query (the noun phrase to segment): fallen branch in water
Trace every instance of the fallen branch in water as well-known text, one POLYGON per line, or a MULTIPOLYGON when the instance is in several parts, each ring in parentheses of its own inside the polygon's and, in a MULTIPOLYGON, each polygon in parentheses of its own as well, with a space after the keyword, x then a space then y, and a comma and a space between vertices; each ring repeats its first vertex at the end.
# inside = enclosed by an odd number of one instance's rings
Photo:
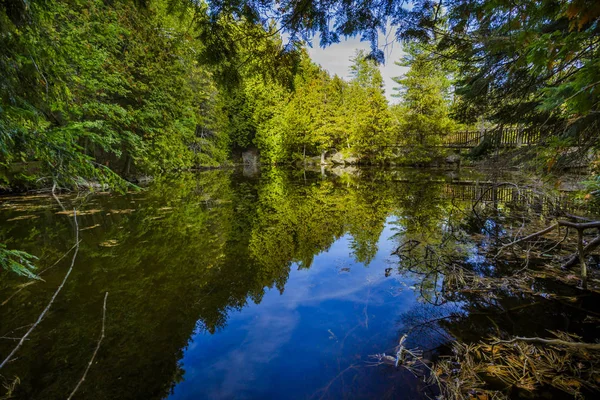
POLYGON ((76 386, 71 393, 67 400, 71 400, 74 395, 84 381, 91 366, 98 352, 103 339, 104 339, 105 333, 106 304, 108 293, 107 291, 104 298, 103 309, 101 335, 99 339, 95 350, 92 356, 82 377, 76 386))
POLYGON ((537 237, 541 236, 557 228, 563 226, 573 228, 579 231, 595 228, 600 228, 600 221, 594 221, 582 223, 576 223, 568 221, 559 221, 546 228, 522 238, 501 246, 498 252, 498 254, 504 249, 519 243, 530 240, 537 237))
MULTIPOLYGON (((584 254, 588 255, 587 254, 594 250, 598 247, 600 247, 600 236, 598 236, 587 244, 583 249, 584 254)), ((575 266, 577 262, 579 259, 579 255, 575 252, 561 267, 561 268, 566 269, 575 266)))
POLYGON ((574 228, 576 229, 578 234, 577 249, 578 257, 580 262, 581 274, 582 285, 581 285, 583 289, 587 289, 588 283, 588 276, 587 267, 585 259, 586 253, 585 248, 583 245, 583 234, 586 229, 596 228, 600 228, 600 221, 594 221, 581 223, 577 223, 566 221, 558 221, 559 225, 574 228))
POLYGON ((500 252, 506 248, 517 244, 522 242, 527 241, 532 239, 543 235, 553 230, 559 226, 559 223, 556 223, 544 229, 534 233, 527 236, 504 245, 500 247, 496 256, 497 257, 500 253, 500 252))
POLYGON ((396 368, 403 367, 416 376, 423 373, 417 367, 423 366, 429 370, 431 370, 423 358, 423 353, 421 350, 413 349, 408 349, 405 345, 405 343, 408 338, 408 334, 404 334, 400 339, 398 344, 395 349, 396 352, 395 357, 385 353, 370 355, 369 357, 377 361, 368 363, 372 366, 385 365, 389 365, 396 368))
MULTIPOLYGON (((574 264, 578 258, 581 270, 581 286, 586 290, 588 278, 587 267, 585 259, 587 253, 600 245, 600 237, 596 238, 590 243, 584 247, 583 243, 584 231, 590 229, 600 228, 600 221, 587 221, 579 223, 568 221, 559 221, 546 228, 527 236, 504 245, 500 247, 495 257, 499 256, 503 249, 514 245, 543 235, 557 228, 564 227, 576 229, 578 234, 577 245, 577 253, 562 267, 564 268, 574 264)), ((575 219, 578 217, 571 215, 570 218, 575 219)))
POLYGON ((340 372, 331 380, 329 382, 324 388, 318 390, 313 396, 317 394, 318 392, 322 391, 322 393, 320 397, 319 396, 319 400, 321 400, 325 397, 333 383, 344 374, 348 371, 352 369, 356 369, 358 365, 352 364, 340 372))
POLYGON ((594 350, 600 350, 600 343, 571 342, 559 339, 545 339, 537 337, 516 337, 509 340, 499 340, 490 344, 493 346, 499 344, 507 344, 514 343, 518 341, 530 343, 537 343, 551 345, 557 345, 573 347, 594 350))
POLYGON ((565 226, 574 228, 578 230, 582 230, 596 228, 600 228, 600 221, 594 221, 581 223, 577 223, 568 221, 560 221, 557 223, 561 226, 565 226))
POLYGON ((62 282, 53 295, 46 307, 39 316, 35 322, 30 328, 23 336, 17 345, 3 361, 0 365, 0 370, 11 360, 14 355, 20 348, 27 339, 27 338, 43 319, 49 310, 58 295, 64 286, 67 280, 73 269, 76 258, 79 248, 79 233, 78 224, 76 216, 76 209, 74 209, 75 233, 75 239, 76 247, 72 259, 71 264, 69 269, 65 275, 62 282))
POLYGON ((410 252, 416 247, 420 244, 420 242, 416 240, 412 239, 405 242, 398 247, 392 254, 395 254, 400 256, 402 252, 405 252, 409 253, 410 252), (409 248, 408 249, 404 249, 405 245, 406 247, 408 244, 409 248))

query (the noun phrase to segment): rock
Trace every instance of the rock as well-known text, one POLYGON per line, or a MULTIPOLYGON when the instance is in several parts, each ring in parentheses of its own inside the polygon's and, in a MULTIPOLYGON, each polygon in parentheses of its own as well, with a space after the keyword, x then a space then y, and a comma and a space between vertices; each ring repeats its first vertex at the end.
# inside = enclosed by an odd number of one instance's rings
POLYGON ((343 166, 339 165, 327 170, 331 173, 331 174, 339 177, 345 175, 353 175, 353 176, 358 174, 358 170, 356 167, 350 166, 343 166))
POLYGON ((332 154, 329 159, 332 164, 339 165, 344 165, 344 158, 342 153, 337 152, 332 154))
POLYGON ((447 156, 445 160, 447 164, 460 164, 461 159, 460 155, 454 154, 450 154, 452 155, 447 156))
POLYGON ((350 165, 354 165, 358 164, 359 160, 357 157, 351 156, 347 156, 349 157, 344 158, 345 163, 350 165))
POLYGON ((259 165, 257 164, 244 164, 243 167, 243 175, 244 177, 253 178, 258 176, 260 172, 259 165))
POLYGON ((148 184, 153 181, 153 177, 151 176, 143 175, 145 176, 141 176, 137 177, 136 182, 138 184, 143 184, 141 185, 148 184))
POLYGON ((250 148, 248 149, 242 153, 242 157, 243 163, 244 165, 253 166, 257 166, 260 162, 260 154, 258 149, 254 148, 250 148))
POLYGON ((344 153, 340 152, 336 152, 331 155, 328 159, 329 162, 336 165, 353 165, 358 164, 358 158, 353 156, 354 155, 344 155, 344 153))

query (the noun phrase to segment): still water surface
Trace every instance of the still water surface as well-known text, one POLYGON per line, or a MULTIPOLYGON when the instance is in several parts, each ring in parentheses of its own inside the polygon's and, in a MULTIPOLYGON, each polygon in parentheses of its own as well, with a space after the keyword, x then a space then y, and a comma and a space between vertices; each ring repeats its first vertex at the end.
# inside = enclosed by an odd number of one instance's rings
MULTIPOLYGON (((33 282, 3 272, 0 284, 0 354, 3 358, 17 342, 9 338, 18 337, 37 317, 68 270, 72 253, 59 260, 74 245, 72 208, 77 206, 81 243, 73 272, 48 315, 2 374, 3 392, 20 399, 65 399, 80 379, 98 341, 102 319, 102 300, 108 291, 105 337, 94 363, 76 398, 89 399, 250 399, 427 398, 435 390, 406 370, 371 365, 373 354, 393 351, 402 333, 418 319, 436 318, 451 306, 460 313, 460 301, 433 307, 423 290, 436 291, 435 280, 424 286, 412 272, 400 271, 398 255, 392 254, 401 241, 414 236, 434 243, 444 230, 452 209, 473 204, 467 188, 492 178, 481 174, 408 170, 378 171, 323 176, 317 173, 272 170, 248 177, 240 171, 211 171, 181 174, 154 182, 143 192, 124 194, 97 194, 84 197, 62 196, 60 205, 49 196, 0 198, 0 242, 36 254, 43 281, 33 282)), ((453 337, 442 328, 422 331, 410 337, 410 345, 425 350, 427 358, 436 356, 433 350, 453 337)), ((477 254, 469 256, 477 264, 477 254)))

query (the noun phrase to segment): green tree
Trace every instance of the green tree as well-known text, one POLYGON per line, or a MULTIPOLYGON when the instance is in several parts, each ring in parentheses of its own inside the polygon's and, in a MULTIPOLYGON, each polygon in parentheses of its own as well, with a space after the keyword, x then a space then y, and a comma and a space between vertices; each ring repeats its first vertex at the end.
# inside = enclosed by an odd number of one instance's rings
POLYGON ((346 105, 349 112, 350 126, 348 141, 353 152, 357 154, 363 162, 372 163, 379 163, 384 161, 389 157, 390 152, 392 121, 387 102, 383 89, 383 80, 376 61, 368 57, 366 53, 361 50, 351 59, 352 63, 350 69, 352 79, 350 83, 346 105))
POLYGON ((409 67, 409 71, 402 77, 396 77, 392 79, 399 85, 398 92, 395 96, 402 98, 402 103, 393 110, 398 117, 398 142, 407 149, 402 156, 405 162, 413 163, 428 162, 440 154, 440 147, 443 137, 454 129, 455 124, 449 116, 450 96, 451 84, 444 66, 437 63, 431 52, 417 44, 407 44, 404 49, 406 53, 401 62, 396 62, 397 66, 409 67))

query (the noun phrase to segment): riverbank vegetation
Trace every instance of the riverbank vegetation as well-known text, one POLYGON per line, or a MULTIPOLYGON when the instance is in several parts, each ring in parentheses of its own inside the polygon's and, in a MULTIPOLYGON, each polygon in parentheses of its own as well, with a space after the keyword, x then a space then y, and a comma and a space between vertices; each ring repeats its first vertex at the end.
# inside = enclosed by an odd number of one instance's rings
MULTIPOLYGON (((268 11, 248 2, 216 4, 150 1, 85 2, 70 0, 44 3, 3 2, 0 8, 0 68, 3 78, 0 88, 0 163, 3 189, 51 187, 70 188, 93 182, 118 188, 141 176, 196 167, 224 165, 238 160, 242 151, 256 148, 265 164, 322 163, 328 155, 343 163, 382 164, 427 164, 443 156, 442 140, 457 129, 540 128, 545 149, 535 154, 547 167, 559 167, 574 156, 590 161, 597 146, 599 89, 597 9, 589 2, 510 5, 489 0, 479 4, 417 2, 409 12, 399 3, 390 8, 368 3, 355 10, 346 5, 313 7, 311 1, 268 11), (309 59, 305 39, 319 32, 322 46, 334 43, 344 36, 359 34, 374 45, 371 53, 356 52, 348 79, 332 76, 309 59), (408 74, 397 77, 399 104, 390 106, 386 100, 378 64, 383 61, 375 32, 385 30, 385 19, 391 17, 397 38, 404 43, 405 57, 397 63, 410 68, 408 74), (323 22, 329 17, 334 28, 323 22)), ((490 150, 485 142, 475 155, 490 150)))
POLYGON ((383 93, 381 76, 375 62, 359 51, 354 58, 350 82, 331 76, 311 61, 302 44, 287 46, 274 25, 264 26, 243 18, 211 17, 206 5, 182 4, 173 8, 157 0, 141 6, 130 1, 102 2, 59 1, 25 6, 10 2, 0 8, 2 49, 0 66, 3 78, 1 87, 0 136, 4 187, 47 187, 70 188, 91 181, 119 188, 124 185, 121 179, 195 167, 223 165, 247 148, 258 147, 264 163, 288 163, 307 156, 344 149, 369 162, 382 162, 393 135, 390 113, 383 93))

